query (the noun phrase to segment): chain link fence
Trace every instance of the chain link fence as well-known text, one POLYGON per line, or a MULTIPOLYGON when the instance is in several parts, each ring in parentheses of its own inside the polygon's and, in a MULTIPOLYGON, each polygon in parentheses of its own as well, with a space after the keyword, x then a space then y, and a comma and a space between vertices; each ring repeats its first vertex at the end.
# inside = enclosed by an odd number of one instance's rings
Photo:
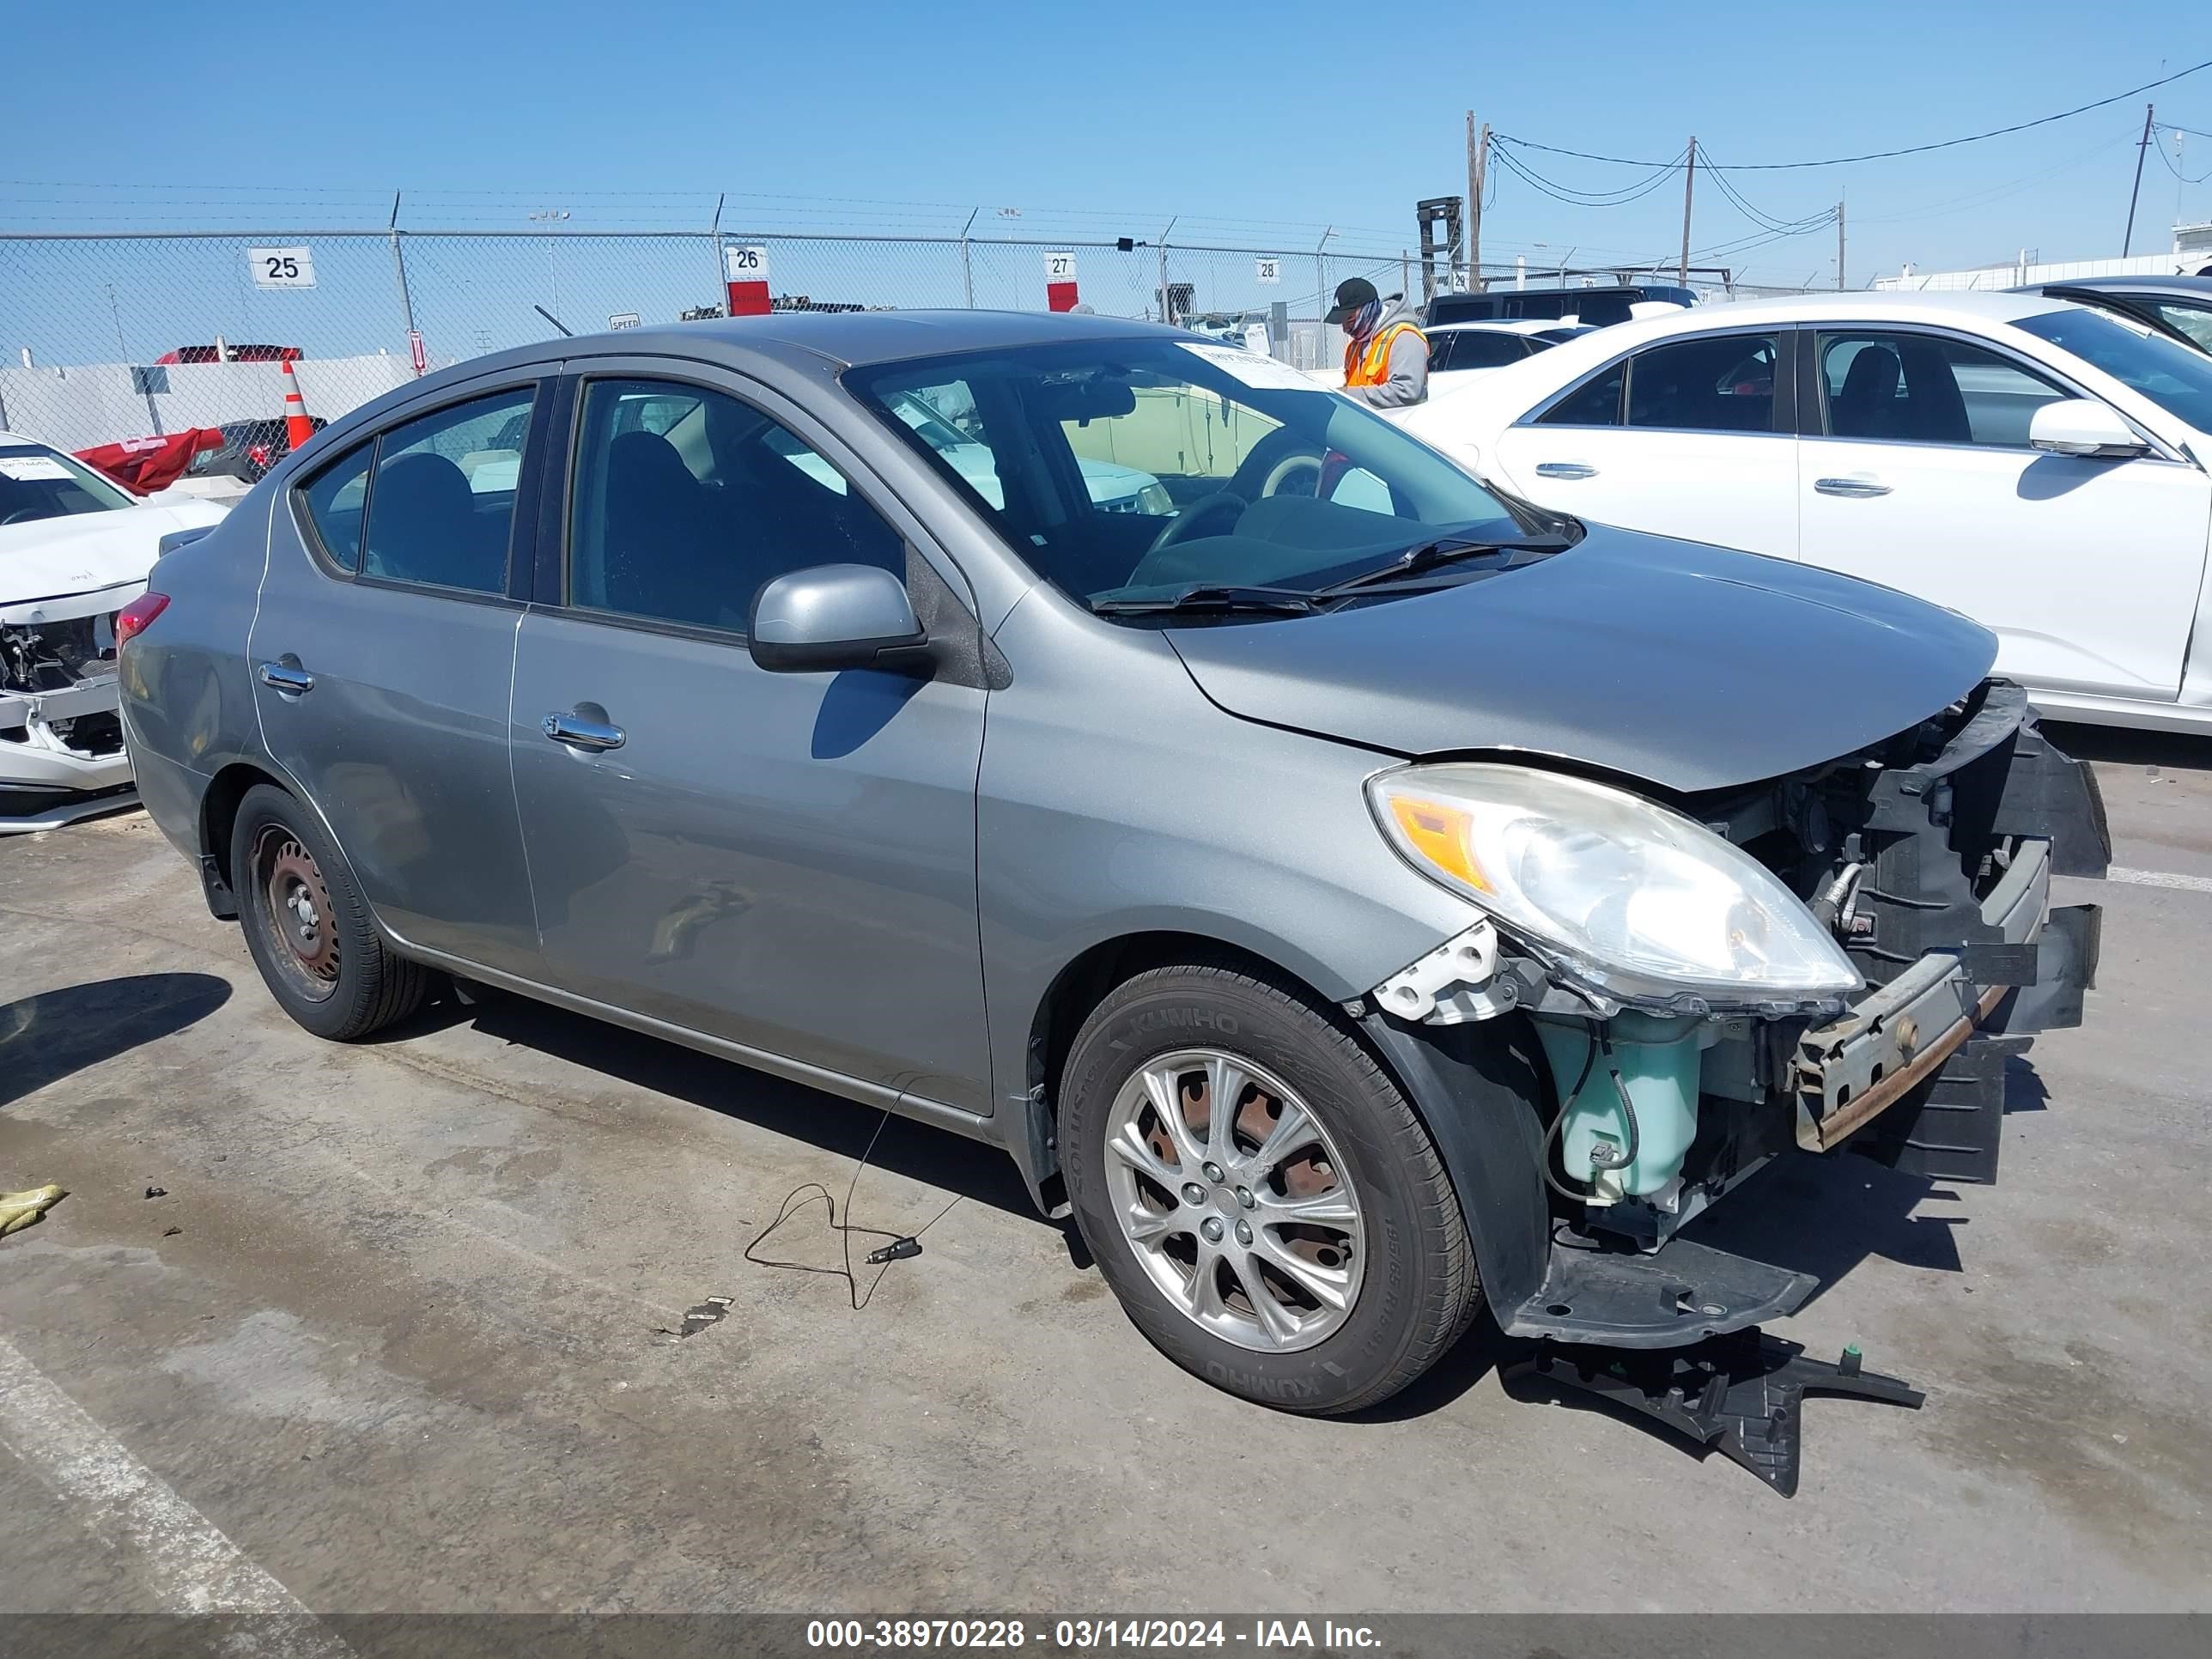
POLYGON ((1042 311, 1055 302, 1054 281, 1073 279, 1074 300, 1104 315, 1160 319, 1237 332, 1257 321, 1278 356, 1313 367, 1322 362, 1318 299, 1355 274, 1393 292, 1419 274, 1405 258, 1115 241, 583 231, 444 233, 356 230, 245 234, 0 234, 0 427, 70 449, 197 427, 282 418, 284 360, 291 360, 311 416, 330 420, 423 372, 553 335, 716 317, 729 307, 726 282, 732 250, 757 248, 775 309, 974 307, 1042 311))
MULTIPOLYGON (((1302 368, 1323 368, 1341 348, 1319 320, 1338 283, 1364 276, 1385 294, 1425 291, 1419 258, 1373 252, 1032 238, 549 230, 451 232, 351 229, 250 234, 161 233, 0 234, 0 427, 73 450, 120 440, 283 416, 284 360, 291 358, 310 416, 330 420, 426 371, 568 331, 580 333, 719 316, 729 307, 730 258, 743 249, 776 309, 960 307, 1036 310, 1080 302, 1103 315, 1162 319, 1245 341, 1257 325, 1273 354, 1302 368)), ((1544 281, 1546 272, 1486 266, 1488 282, 1544 281)), ((1465 272, 1443 270, 1437 276, 1462 287, 1465 272)))

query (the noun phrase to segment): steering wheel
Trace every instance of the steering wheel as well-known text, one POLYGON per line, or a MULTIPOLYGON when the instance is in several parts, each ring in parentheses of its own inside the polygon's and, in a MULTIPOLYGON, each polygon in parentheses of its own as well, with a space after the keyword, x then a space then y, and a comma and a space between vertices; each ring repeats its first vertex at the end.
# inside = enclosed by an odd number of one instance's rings
POLYGON ((1231 523, 1244 512, 1250 503, 1233 492, 1224 490, 1211 493, 1192 502, 1161 528, 1146 551, 1152 554, 1194 538, 1199 533, 1194 527, 1201 521, 1228 515, 1231 523))
POLYGON ((37 515, 38 509, 33 507, 23 507, 0 517, 0 526, 10 525, 21 521, 27 521, 37 515))

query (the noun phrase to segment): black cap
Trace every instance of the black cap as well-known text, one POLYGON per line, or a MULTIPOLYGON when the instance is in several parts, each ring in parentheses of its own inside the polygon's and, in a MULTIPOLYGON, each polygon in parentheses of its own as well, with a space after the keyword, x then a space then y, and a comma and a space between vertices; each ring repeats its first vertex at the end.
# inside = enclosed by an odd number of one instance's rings
POLYGON ((1335 304, 1323 319, 1327 324, 1340 324, 1366 306, 1379 300, 1379 295, 1373 283, 1365 278, 1353 277, 1340 283, 1335 290, 1335 304))

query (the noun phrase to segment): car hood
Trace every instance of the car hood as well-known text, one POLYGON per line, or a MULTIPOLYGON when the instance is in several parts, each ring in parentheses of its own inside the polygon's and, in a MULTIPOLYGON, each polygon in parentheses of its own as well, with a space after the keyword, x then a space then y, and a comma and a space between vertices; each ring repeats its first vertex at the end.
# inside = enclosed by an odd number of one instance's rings
POLYGON ((225 515, 222 506, 204 501, 183 501, 167 504, 154 503, 0 526, 0 622, 16 623, 60 620, 118 609, 135 595, 126 590, 144 581, 159 553, 161 538, 179 529, 212 525, 225 515))
POLYGON ((1990 670, 1996 638, 1968 618, 1890 589, 1779 560, 1594 526, 1575 547, 1534 564, 1429 593, 1303 618, 1169 630, 1168 636, 1205 695, 1231 714, 1406 756, 1505 750, 1566 760, 1683 793, 1744 784, 1840 757, 1909 727, 1967 693, 1990 670))

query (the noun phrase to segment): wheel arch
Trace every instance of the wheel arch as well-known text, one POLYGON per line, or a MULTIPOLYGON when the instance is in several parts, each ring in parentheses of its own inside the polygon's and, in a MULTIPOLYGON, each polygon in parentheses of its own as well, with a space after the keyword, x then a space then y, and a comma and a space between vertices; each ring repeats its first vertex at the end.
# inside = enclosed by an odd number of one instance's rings
POLYGON ((1065 1195, 1058 1155, 1059 1082, 1073 1040, 1089 1015, 1114 988, 1149 969, 1184 963, 1233 967, 1304 998, 1354 1037, 1400 1091, 1437 1147, 1459 1201, 1482 1283, 1503 1308, 1516 1305, 1540 1285, 1549 1249, 1549 1208, 1540 1181, 1541 1119, 1547 1077, 1532 1031, 1520 1016, 1453 1027, 1415 1026, 1381 1012, 1362 998, 1358 1016, 1285 964, 1248 945, 1188 929, 1163 928, 1123 933, 1093 944, 1071 959, 1052 980, 1032 1015, 1026 1052, 1026 1122, 1012 1149, 1041 1206, 1052 1215, 1064 1212, 1065 1195))
MULTIPOLYGON (((202 793, 199 814, 199 849, 204 885, 211 913, 222 920, 236 920, 238 913, 231 845, 237 814, 246 795, 256 786, 266 784, 289 795, 314 816, 346 866, 345 872, 358 890, 359 884, 343 841, 319 807, 281 767, 264 756, 233 760, 218 769, 202 793)), ((371 902, 368 914, 388 945, 394 943, 371 902)))

